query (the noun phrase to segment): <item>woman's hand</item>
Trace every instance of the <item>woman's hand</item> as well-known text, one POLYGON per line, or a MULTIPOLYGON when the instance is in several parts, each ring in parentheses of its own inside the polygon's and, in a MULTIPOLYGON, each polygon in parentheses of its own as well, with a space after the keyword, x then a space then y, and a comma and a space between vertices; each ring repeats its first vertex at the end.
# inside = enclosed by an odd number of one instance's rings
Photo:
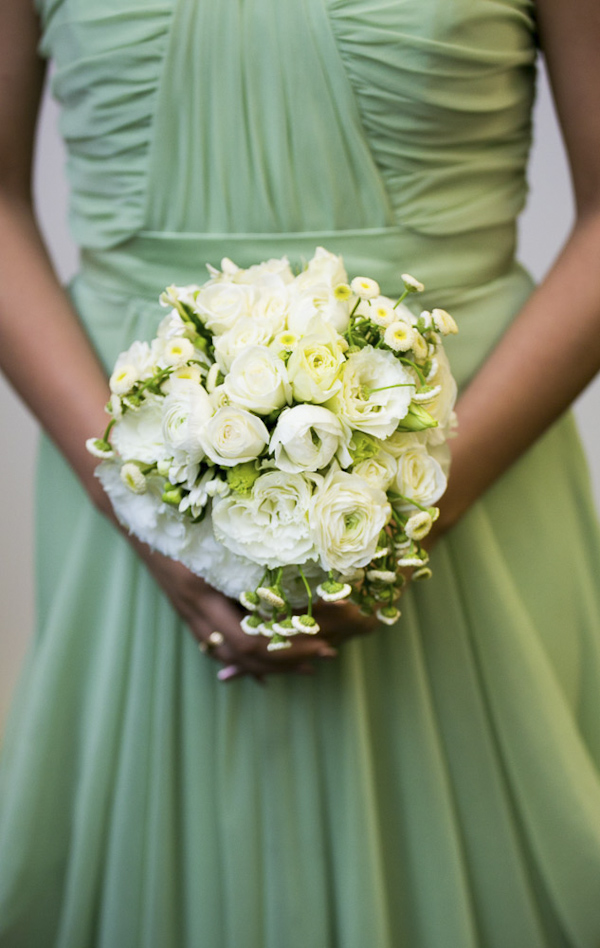
POLYGON ((219 631, 223 638, 222 644, 209 647, 205 654, 223 665, 218 677, 224 681, 250 674, 259 681, 269 674, 295 673, 308 674, 313 670, 312 662, 320 658, 331 659, 337 654, 326 635, 295 635, 290 639, 291 647, 283 650, 268 651, 266 637, 249 635, 241 629, 240 621, 245 613, 235 602, 214 589, 180 563, 151 551, 147 546, 132 538, 128 537, 154 578, 169 598, 174 608, 187 624, 198 644, 207 643, 212 632, 219 631))

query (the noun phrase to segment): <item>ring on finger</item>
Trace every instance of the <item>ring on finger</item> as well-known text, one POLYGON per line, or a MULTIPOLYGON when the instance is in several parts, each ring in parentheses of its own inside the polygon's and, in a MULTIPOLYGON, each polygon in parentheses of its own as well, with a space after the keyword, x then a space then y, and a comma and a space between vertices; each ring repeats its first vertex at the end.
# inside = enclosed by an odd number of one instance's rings
POLYGON ((199 647, 200 651, 206 654, 222 645, 225 640, 223 635, 220 631, 214 630, 208 637, 207 639, 199 643, 199 647))

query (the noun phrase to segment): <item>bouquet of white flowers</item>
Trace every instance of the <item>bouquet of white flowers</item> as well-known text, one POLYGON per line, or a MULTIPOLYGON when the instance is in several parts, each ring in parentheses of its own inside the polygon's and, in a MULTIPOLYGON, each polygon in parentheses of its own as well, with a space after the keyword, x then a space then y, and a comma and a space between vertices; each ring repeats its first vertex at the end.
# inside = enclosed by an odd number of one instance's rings
POLYGON ((397 302, 382 295, 376 281, 363 276, 349 280, 340 257, 319 248, 304 270, 295 276, 284 257, 241 270, 226 258, 203 285, 167 288, 160 301, 169 310, 151 343, 137 341, 119 356, 110 379, 109 424, 103 438, 88 440, 88 449, 102 460, 97 472, 123 525, 153 548, 180 561, 226 595, 237 596, 250 613, 241 622, 246 633, 268 635, 270 648, 286 648, 293 633, 319 631, 312 613, 313 595, 330 602, 351 596, 364 611, 391 625, 401 615, 396 605, 409 567, 415 580, 431 575, 422 543, 438 513, 435 505, 445 490, 449 456, 445 441, 453 424, 456 387, 440 337, 458 331, 452 317, 441 308, 414 314, 403 301, 424 286, 404 273, 404 290, 397 302))

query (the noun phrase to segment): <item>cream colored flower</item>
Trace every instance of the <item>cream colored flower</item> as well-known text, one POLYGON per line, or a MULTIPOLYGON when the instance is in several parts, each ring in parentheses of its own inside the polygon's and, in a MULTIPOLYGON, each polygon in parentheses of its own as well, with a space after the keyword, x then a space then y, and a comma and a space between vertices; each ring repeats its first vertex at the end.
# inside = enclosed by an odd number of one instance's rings
MULTIPOLYGON (((330 411, 322 406, 306 404, 302 404, 284 410, 280 415, 270 441, 269 449, 275 456, 275 463, 280 470, 292 473, 297 473, 302 471, 313 472, 324 468, 344 445, 347 434, 338 418, 330 411)), ((351 460, 348 455, 347 462, 351 460)))
POLYGON ((350 284, 352 292, 362 300, 372 300, 380 296, 380 288, 378 283, 374 280, 367 277, 358 276, 353 279, 350 284))
POLYGON ((257 415, 236 406, 231 405, 219 408, 215 413, 203 426, 199 434, 199 441, 205 454, 218 465, 229 467, 258 458, 269 442, 269 432, 263 422, 257 415))
POLYGON ((415 333, 411 326, 401 320, 396 320, 387 327, 384 334, 384 342, 394 351, 404 352, 412 348, 415 336, 415 333))
POLYGON ((406 289, 410 292, 423 292, 425 288, 423 284, 414 277, 407 273, 400 275, 406 289))
POLYGON ((162 414, 162 433, 167 451, 174 459, 176 464, 198 463, 205 454, 200 441, 200 431, 211 415, 213 410, 208 394, 202 386, 193 380, 183 379, 172 379, 170 391, 163 401, 162 414))
POLYGON ((385 491, 388 489, 395 479, 397 471, 397 463, 393 456, 381 449, 376 456, 365 459, 353 465, 352 469, 352 473, 356 474, 373 486, 385 491))
POLYGON ((388 521, 391 513, 386 495, 383 491, 373 487, 357 475, 332 469, 323 482, 318 486, 311 503, 310 520, 311 533, 323 567, 344 573, 353 568, 363 566, 370 562, 376 548, 380 532, 388 521))
POLYGON ((398 457, 398 470, 394 488, 408 500, 404 503, 397 506, 402 510, 412 510, 411 500, 425 507, 431 507, 438 501, 446 489, 447 479, 438 461, 428 452, 426 447, 420 443, 409 448, 398 457))
POLYGON ((147 489, 147 483, 146 478, 137 464, 131 462, 127 462, 120 468, 120 477, 124 484, 134 493, 139 494, 144 493, 147 489))
POLYGON ((291 474, 273 471, 261 475, 255 482, 249 496, 234 495, 214 501, 212 515, 215 534, 220 541, 232 551, 247 557, 254 562, 273 569, 286 564, 302 564, 317 555, 309 529, 308 514, 312 493, 312 483, 301 474, 291 474))
POLYGON ((347 348, 347 343, 330 325, 317 318, 311 325, 311 332, 299 340, 287 363, 287 372, 294 398, 298 401, 320 403, 325 402, 341 388, 340 370, 344 362, 344 352, 347 348))
POLYGON ((268 349, 262 346, 250 346, 235 357, 224 382, 225 390, 231 402, 256 413, 266 415, 290 402, 292 397, 292 392, 284 362, 268 349))
POLYGON ((358 352, 350 354, 343 366, 341 376, 341 388, 326 405, 351 427, 383 439, 392 434, 400 421, 407 413, 415 386, 412 378, 393 353, 367 346, 358 352))
POLYGON ((111 392, 117 395, 127 394, 135 383, 151 377, 155 371, 155 363, 149 343, 141 341, 135 341, 127 350, 119 355, 109 381, 111 392))
POLYGON ((273 326, 266 320, 261 321, 250 317, 241 317, 230 329, 215 338, 214 344, 215 360, 224 375, 229 371, 236 356, 244 350, 251 346, 267 346, 273 337, 273 326))
POLYGON ((227 282, 218 282, 206 286, 200 289, 194 302, 194 309, 210 331, 217 335, 221 334, 232 328, 240 318, 252 316, 252 308, 256 298, 256 292, 253 287, 227 282))
POLYGON ((458 333, 458 327, 453 317, 446 311, 442 309, 436 308, 431 311, 432 320, 435 326, 442 335, 454 334, 458 333))

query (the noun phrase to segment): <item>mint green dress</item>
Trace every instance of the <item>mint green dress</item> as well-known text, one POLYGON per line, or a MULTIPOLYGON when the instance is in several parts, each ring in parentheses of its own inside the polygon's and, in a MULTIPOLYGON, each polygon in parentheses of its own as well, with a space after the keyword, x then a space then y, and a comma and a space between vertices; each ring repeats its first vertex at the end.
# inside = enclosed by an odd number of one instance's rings
MULTIPOLYGON (((26 948, 599 948, 600 930, 600 544, 585 466, 571 417, 566 415, 440 542, 433 556, 434 579, 408 592, 399 624, 345 644, 336 662, 320 666, 315 678, 274 677, 264 690, 247 678, 225 687, 126 542, 94 511, 53 447, 42 444, 38 486, 38 626, 4 741, 0 787, 0 947, 26 948)), ((472 376, 532 290, 532 280, 515 260, 515 219, 524 204, 536 51, 534 4, 528 0, 38 0, 44 54, 55 60, 54 92, 61 105, 72 193, 71 222, 83 259, 70 293, 106 367, 134 338, 152 337, 161 313, 156 298, 165 284, 203 281, 206 261, 216 265, 225 254, 242 266, 284 253, 298 264, 320 244, 343 255, 350 273, 371 275, 393 296, 405 270, 427 283, 426 303, 445 306, 461 325, 448 350, 461 385, 472 376)))

